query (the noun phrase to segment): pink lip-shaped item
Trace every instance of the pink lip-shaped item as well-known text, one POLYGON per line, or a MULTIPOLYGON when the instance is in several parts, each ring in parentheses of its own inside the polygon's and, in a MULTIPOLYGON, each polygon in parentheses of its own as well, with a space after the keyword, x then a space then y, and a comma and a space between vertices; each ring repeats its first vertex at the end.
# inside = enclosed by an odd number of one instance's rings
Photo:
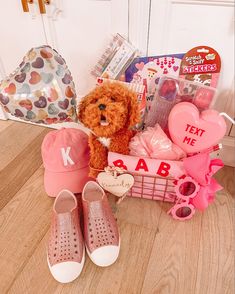
POLYGON ((186 153, 190 153, 197 152, 204 150, 216 144, 222 139, 226 132, 226 124, 224 118, 216 110, 210 109, 203 111, 200 115, 196 106, 191 103, 187 102, 182 102, 174 106, 169 115, 168 122, 169 131, 171 136, 172 141, 183 149, 186 153))

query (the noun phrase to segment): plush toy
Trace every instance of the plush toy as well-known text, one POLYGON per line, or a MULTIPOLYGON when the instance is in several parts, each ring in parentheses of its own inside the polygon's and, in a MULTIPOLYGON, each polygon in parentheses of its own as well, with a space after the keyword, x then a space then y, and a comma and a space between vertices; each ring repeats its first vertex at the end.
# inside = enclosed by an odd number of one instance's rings
POLYGON ((129 154, 129 142, 135 133, 131 128, 135 126, 139 122, 140 118, 139 105, 138 107, 137 94, 118 82, 106 82, 99 86, 98 86, 80 101, 78 118, 83 124, 91 130, 91 133, 89 138, 90 154, 90 176, 94 177, 108 165, 107 159, 108 151, 124 154, 129 154))

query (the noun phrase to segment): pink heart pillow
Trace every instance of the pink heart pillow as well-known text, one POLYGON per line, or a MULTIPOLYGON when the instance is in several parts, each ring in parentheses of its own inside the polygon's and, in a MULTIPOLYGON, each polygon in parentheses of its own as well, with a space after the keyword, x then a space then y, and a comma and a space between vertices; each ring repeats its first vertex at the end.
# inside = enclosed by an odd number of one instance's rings
POLYGON ((213 146, 219 142, 222 139, 226 132, 226 124, 224 118, 215 110, 210 109, 203 111, 200 115, 196 106, 191 103, 186 102, 182 102, 174 106, 169 115, 168 122, 169 131, 171 136, 172 141, 183 149, 187 153, 192 153, 201 151, 213 146))

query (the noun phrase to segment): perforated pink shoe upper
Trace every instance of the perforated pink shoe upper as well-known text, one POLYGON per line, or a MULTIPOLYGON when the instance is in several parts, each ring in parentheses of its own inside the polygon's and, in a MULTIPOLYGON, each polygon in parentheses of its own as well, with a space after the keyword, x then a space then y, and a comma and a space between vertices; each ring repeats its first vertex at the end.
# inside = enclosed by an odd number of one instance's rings
MULTIPOLYGON (((84 237, 86 245, 90 253, 91 253, 96 249, 100 247, 113 245, 118 247, 119 243, 119 234, 117 224, 110 207, 108 202, 107 197, 103 191, 103 196, 101 200, 95 201, 88 201, 84 200, 84 192, 82 201, 83 205, 84 223, 84 237)), ((93 193, 90 190, 89 193, 93 193)))
MULTIPOLYGON (((78 215, 77 201, 75 204, 75 208, 71 211, 59 213, 55 210, 55 204, 54 206, 51 225, 49 240, 48 245, 48 256, 50 267, 58 263, 69 261, 75 261, 81 263, 83 255, 84 247, 83 239, 81 231, 78 215)), ((55 202, 61 200, 56 198, 55 202)), ((65 197, 73 197, 69 195, 65 197)), ((74 199, 76 199, 74 195, 74 199)))

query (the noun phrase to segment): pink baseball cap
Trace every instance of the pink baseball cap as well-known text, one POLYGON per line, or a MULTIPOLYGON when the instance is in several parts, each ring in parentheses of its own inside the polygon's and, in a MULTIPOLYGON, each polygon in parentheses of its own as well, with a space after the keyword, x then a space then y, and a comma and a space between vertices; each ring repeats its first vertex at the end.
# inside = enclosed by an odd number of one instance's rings
POLYGON ((72 128, 63 128, 61 129, 52 131, 45 136, 41 148, 43 163, 45 168, 44 181, 45 191, 49 196, 56 197, 61 190, 66 189, 74 193, 81 193, 85 184, 88 180, 89 166, 89 157, 88 136, 83 131, 72 128))

